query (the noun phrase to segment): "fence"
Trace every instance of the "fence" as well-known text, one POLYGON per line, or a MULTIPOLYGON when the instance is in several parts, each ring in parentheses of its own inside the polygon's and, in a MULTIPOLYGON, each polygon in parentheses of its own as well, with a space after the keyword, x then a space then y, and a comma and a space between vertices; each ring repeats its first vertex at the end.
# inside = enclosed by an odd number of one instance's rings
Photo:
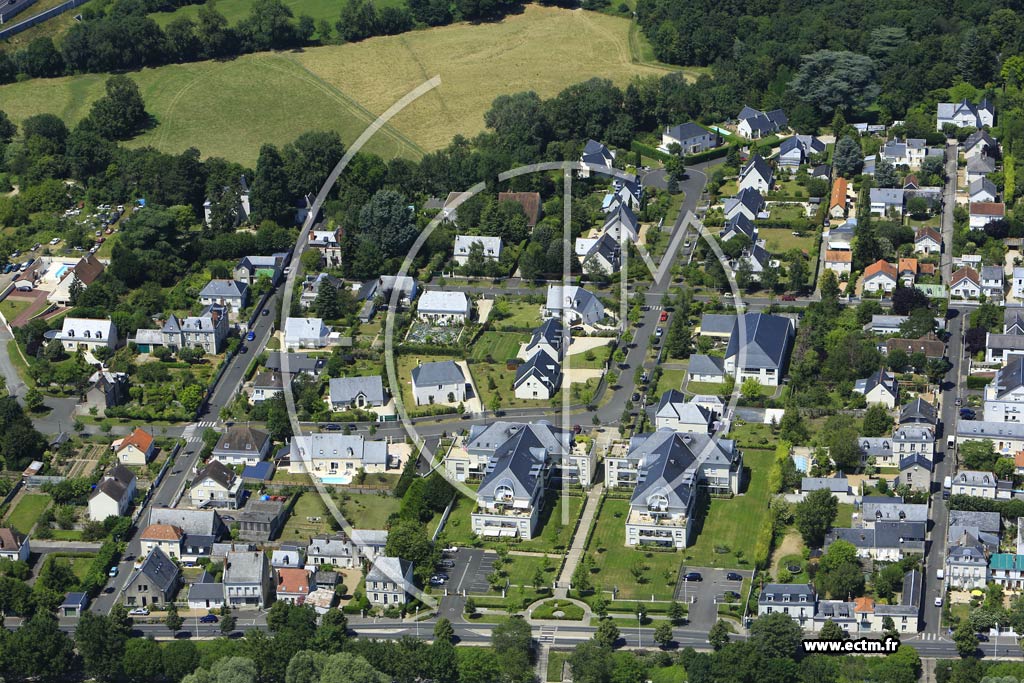
POLYGON ((31 17, 8 28, 0 30, 0 40, 4 40, 61 14, 84 4, 88 0, 68 0, 68 1, 31 17))

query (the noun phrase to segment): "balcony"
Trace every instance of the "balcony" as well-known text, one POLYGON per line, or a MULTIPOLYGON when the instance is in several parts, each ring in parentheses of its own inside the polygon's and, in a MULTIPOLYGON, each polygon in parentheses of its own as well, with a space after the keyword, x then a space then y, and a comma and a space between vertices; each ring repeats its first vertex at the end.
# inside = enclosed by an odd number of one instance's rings
POLYGON ((687 524, 687 519, 685 515, 680 514, 656 513, 631 509, 626 522, 627 525, 685 528, 687 524))

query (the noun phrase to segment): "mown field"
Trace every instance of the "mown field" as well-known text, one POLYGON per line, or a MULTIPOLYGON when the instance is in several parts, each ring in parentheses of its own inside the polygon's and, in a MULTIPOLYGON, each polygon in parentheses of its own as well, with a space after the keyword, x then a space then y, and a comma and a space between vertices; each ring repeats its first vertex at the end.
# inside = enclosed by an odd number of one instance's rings
MULTIPOLYGON (((494 23, 478 25, 461 24, 371 39, 360 43, 312 48, 288 53, 259 53, 226 61, 173 65, 133 73, 156 124, 129 144, 177 152, 196 145, 204 156, 220 156, 252 165, 262 142, 284 144, 308 129, 334 129, 350 144, 377 116, 418 85, 438 74, 442 84, 397 115, 370 143, 367 149, 386 157, 402 156, 412 158, 446 145, 455 134, 473 135, 483 130, 483 115, 497 95, 532 90, 547 98, 571 84, 597 75, 623 85, 634 75, 665 74, 664 67, 642 64, 644 54, 629 37, 630 24, 627 20, 591 12, 528 5, 522 13, 494 23)), ((16 123, 36 113, 53 112, 74 123, 86 115, 92 102, 102 94, 105 75, 93 74, 73 77, 37 80, 0 86, 0 103, 16 123)), ((324 0, 294 0, 320 6, 324 0)))

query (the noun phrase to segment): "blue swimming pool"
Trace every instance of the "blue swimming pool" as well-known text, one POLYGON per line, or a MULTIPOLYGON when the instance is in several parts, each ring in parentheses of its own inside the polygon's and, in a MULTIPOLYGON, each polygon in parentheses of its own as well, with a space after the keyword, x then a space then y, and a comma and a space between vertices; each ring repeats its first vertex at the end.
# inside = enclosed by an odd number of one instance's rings
POLYGON ((335 476, 326 476, 320 477, 321 482, 325 484, 347 485, 351 483, 352 479, 350 475, 337 475, 335 476))
POLYGON ((73 267, 67 264, 62 264, 55 272, 55 276, 57 280, 60 280, 66 272, 73 267))

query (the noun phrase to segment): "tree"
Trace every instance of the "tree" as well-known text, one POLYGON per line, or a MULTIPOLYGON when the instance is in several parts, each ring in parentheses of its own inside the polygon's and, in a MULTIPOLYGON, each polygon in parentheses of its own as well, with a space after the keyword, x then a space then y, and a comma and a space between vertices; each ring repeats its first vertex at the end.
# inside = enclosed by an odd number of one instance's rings
POLYGON ((122 667, 125 675, 131 682, 144 683, 161 679, 164 673, 160 645, 151 638, 130 638, 126 644, 122 667))
POLYGON ((109 77, 105 84, 106 95, 94 102, 86 121, 87 126, 103 137, 109 140, 127 140, 138 132, 149 119, 143 100, 136 83, 128 77, 121 74, 109 77))
POLYGON ((834 495, 826 489, 821 489, 810 492, 796 507, 795 516, 795 523, 806 545, 812 548, 817 548, 822 545, 826 534, 831 527, 838 512, 838 503, 834 495))
POLYGON ((930 305, 930 301, 925 293, 914 287, 909 287, 897 285, 892 297, 894 314, 901 315, 909 315, 914 309, 923 308, 927 309, 930 305))
POLYGON ((324 661, 321 671, 320 683, 389 683, 391 678, 373 668, 364 657, 348 652, 340 652, 329 656, 324 661))
POLYGON ((440 617, 436 623, 433 631, 435 639, 449 642, 449 643, 453 642, 454 636, 454 630, 450 621, 444 617, 440 617))
POLYGON ((813 53, 802 56, 800 68, 789 84, 789 90, 805 102, 816 107, 821 115, 826 115, 838 109, 864 108, 870 105, 882 90, 877 83, 875 62, 868 56, 846 51, 819 50, 813 53))
POLYGON ((858 596, 864 591, 864 579, 861 568, 856 556, 856 548, 847 541, 837 540, 831 544, 820 562, 816 581, 819 589, 837 599, 847 599, 858 596))
POLYGON ((655 627, 654 638, 655 642, 662 648, 667 649, 671 644, 673 640, 673 632, 671 624, 666 621, 662 621, 655 627))
POLYGON ((91 611, 84 612, 75 631, 75 645, 82 657, 86 670, 90 675, 102 680, 113 680, 121 675, 129 635, 128 630, 106 615, 99 615, 91 611))
POLYGON ((5 112, 0 111, 0 144, 5 144, 10 143, 17 131, 17 126, 13 123, 5 112))
POLYGON ((74 644, 70 638, 59 629, 58 620, 50 610, 40 610, 13 633, 4 638, 5 642, 4 669, 9 672, 16 672, 21 680, 41 679, 52 681, 67 680, 67 675, 71 673, 74 660, 74 644))
POLYGON ((251 188, 250 201, 253 222, 258 223, 267 220, 283 223, 289 222, 291 218, 287 176, 281 156, 277 148, 271 144, 265 144, 261 146, 257 160, 255 174, 251 188))
POLYGON ((818 638, 822 640, 833 641, 841 641, 846 639, 847 634, 840 626, 830 619, 827 619, 823 625, 819 633, 818 638))
POLYGON ((179 616, 176 604, 174 602, 170 602, 167 607, 165 619, 164 623, 171 632, 175 633, 180 630, 184 622, 183 618, 179 616))
POLYGON ((620 637, 619 629, 613 621, 609 619, 601 619, 599 622, 593 638, 598 643, 609 648, 613 647, 620 637))
POLYGON ((780 438, 793 444, 801 444, 806 442, 809 436, 807 427, 797 408, 790 406, 785 409, 782 419, 779 423, 779 434, 780 438))
POLYGON ((681 625, 684 619, 685 615, 682 605, 677 601, 674 600, 669 604, 668 615, 670 622, 674 625, 681 625))
POLYGON ((718 619, 709 631, 708 636, 708 640, 710 644, 715 651, 721 650, 730 641, 729 628, 725 621, 718 619))
POLYGON ((688 358, 690 353, 692 336, 690 327, 687 324, 687 320, 686 316, 677 314, 672 317, 665 343, 665 348, 671 358, 688 358))
POLYGON ((292 196, 301 196, 307 193, 316 193, 326 181, 331 172, 344 156, 345 146, 336 131, 308 131, 301 134, 292 142, 285 145, 281 153, 290 192, 292 196))
POLYGON ((803 290, 806 284, 807 274, 807 267, 802 256, 797 255, 789 264, 789 273, 790 285, 793 290, 799 292, 803 290))
POLYGON ((593 564, 591 559, 588 555, 584 554, 580 559, 572 575, 572 582, 573 588, 582 593, 592 590, 592 585, 590 577, 593 564))
POLYGON ((860 173, 863 165, 863 151, 858 141, 851 137, 843 137, 836 145, 834 152, 834 162, 837 174, 848 179, 860 173))
POLYGON ((974 656, 978 648, 979 642, 973 627, 971 626, 970 621, 965 619, 958 626, 954 632, 953 639, 959 655, 963 658, 974 656))
POLYGON ((235 630, 237 619, 228 605, 224 604, 221 609, 220 618, 220 629, 223 636, 228 636, 235 630))
POLYGON ((822 298, 826 300, 834 301, 838 300, 840 292, 838 279, 834 271, 830 270, 825 270, 821 278, 820 288, 822 298))
POLYGON ((430 569, 434 564, 435 552, 433 543, 418 520, 404 519, 392 525, 386 544, 386 554, 391 557, 400 557, 413 563, 417 570, 426 570, 428 574, 430 569))
POLYGON ((193 672, 198 668, 200 663, 199 654, 193 641, 181 639, 164 643, 161 648, 162 670, 169 680, 180 681, 184 676, 193 672))
POLYGON ((467 597, 464 604, 464 615, 471 617, 476 614, 476 607, 475 600, 471 597, 467 597))
POLYGON ((330 608, 320 619, 320 623, 316 631, 315 641, 316 650, 320 652, 333 653, 340 651, 344 646, 348 638, 348 624, 346 615, 339 608, 330 608))
POLYGON ((579 643, 574 649, 568 660, 572 673, 572 679, 581 683, 610 683, 614 663, 611 648, 592 640, 579 643))
POLYGON ((887 409, 882 404, 873 404, 867 410, 863 422, 862 435, 868 437, 879 437, 887 434, 893 423, 892 417, 887 409))
POLYGON ((506 680, 519 680, 523 673, 531 669, 532 647, 532 633, 530 625, 523 618, 514 616, 499 624, 492 630, 491 643, 497 657, 501 669, 506 680))
POLYGON ((751 400, 757 400, 761 395, 762 385, 758 379, 754 377, 747 377, 741 385, 741 393, 744 399, 751 400))
POLYGON ((750 626, 750 641, 763 658, 794 658, 802 639, 802 629, 789 615, 781 612, 775 612, 758 617, 750 626))
POLYGON ((24 398, 26 408, 31 412, 36 412, 43 408, 44 402, 44 398, 41 392, 34 388, 27 391, 24 398))
POLYGON ((899 178, 893 164, 887 158, 882 158, 877 162, 874 176, 876 186, 883 188, 895 188, 899 183, 899 178))
POLYGON ((362 242, 374 244, 382 251, 384 258, 406 255, 415 238, 417 233, 413 214, 405 197, 394 190, 378 190, 360 210, 358 219, 359 229, 359 238, 362 242))

